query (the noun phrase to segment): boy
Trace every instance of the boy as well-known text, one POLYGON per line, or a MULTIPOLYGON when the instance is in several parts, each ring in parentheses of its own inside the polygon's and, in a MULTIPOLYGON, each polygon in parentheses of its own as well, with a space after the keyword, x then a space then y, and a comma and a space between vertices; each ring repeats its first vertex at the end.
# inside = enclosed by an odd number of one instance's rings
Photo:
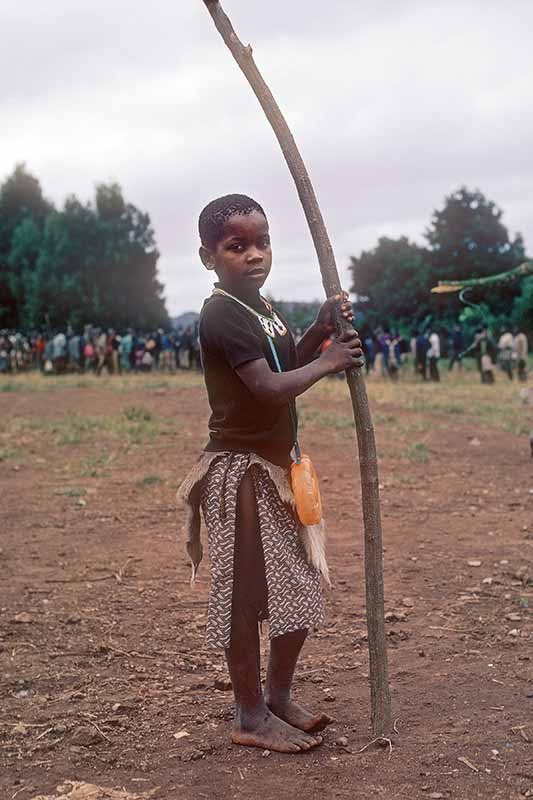
POLYGON ((322 307, 315 322, 296 345, 285 321, 258 293, 269 275, 272 259, 267 217, 259 204, 245 195, 229 195, 213 201, 202 211, 199 222, 201 263, 219 277, 213 295, 205 301, 200 320, 200 340, 205 378, 212 413, 209 423, 209 441, 200 462, 183 483, 178 495, 189 503, 187 548, 193 564, 193 576, 203 555, 199 537, 199 505, 206 521, 211 565, 211 586, 208 611, 207 643, 224 649, 234 691, 236 709, 232 742, 286 753, 309 750, 323 741, 316 733, 332 721, 326 714, 313 714, 292 701, 290 693, 295 666, 308 631, 320 624, 323 614, 319 560, 308 559, 288 479, 291 452, 296 438, 294 399, 325 375, 362 365, 362 350, 355 330, 340 336, 315 360, 315 353, 333 330, 333 313, 337 304, 346 320, 354 318, 346 296, 331 297, 322 307), (258 621, 268 618, 271 646, 265 690, 261 687, 258 621))

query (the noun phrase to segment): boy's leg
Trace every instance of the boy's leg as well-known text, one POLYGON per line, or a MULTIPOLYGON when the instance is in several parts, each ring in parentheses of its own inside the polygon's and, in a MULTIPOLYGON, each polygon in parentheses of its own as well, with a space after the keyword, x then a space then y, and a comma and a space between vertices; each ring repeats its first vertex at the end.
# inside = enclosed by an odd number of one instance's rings
POLYGON ((307 630, 299 630, 272 639, 265 691, 265 695, 268 706, 277 716, 294 726, 308 732, 320 731, 332 722, 332 718, 325 714, 320 713, 314 714, 291 700, 291 687, 297 660, 307 635, 307 630))
POLYGON ((320 738, 312 737, 275 716, 266 705, 261 686, 260 671, 260 651, 258 629, 258 611, 256 602, 258 575, 257 566, 261 559, 261 542, 257 516, 255 494, 251 475, 248 471, 241 482, 238 494, 234 565, 234 576, 230 646, 225 652, 234 691, 236 710, 232 740, 236 743, 283 752, 297 752, 310 749, 321 742, 320 738))

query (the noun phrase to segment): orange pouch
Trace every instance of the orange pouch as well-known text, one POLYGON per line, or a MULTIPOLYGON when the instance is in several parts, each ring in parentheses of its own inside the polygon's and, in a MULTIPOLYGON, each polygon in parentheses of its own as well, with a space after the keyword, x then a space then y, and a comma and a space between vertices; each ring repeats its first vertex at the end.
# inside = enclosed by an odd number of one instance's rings
POLYGON ((318 477, 316 471, 310 458, 303 453, 300 458, 300 463, 293 462, 290 469, 291 483, 292 490, 295 500, 296 511, 299 519, 302 525, 307 526, 316 525, 320 523, 322 519, 322 508, 318 477))

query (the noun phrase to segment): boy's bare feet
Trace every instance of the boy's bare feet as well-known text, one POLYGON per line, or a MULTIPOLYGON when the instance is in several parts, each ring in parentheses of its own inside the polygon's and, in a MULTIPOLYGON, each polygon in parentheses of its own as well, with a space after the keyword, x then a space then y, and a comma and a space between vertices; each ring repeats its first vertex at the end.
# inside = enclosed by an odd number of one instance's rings
POLYGON ((232 743, 261 748, 277 752, 294 753, 307 751, 321 744, 322 737, 313 737, 280 719, 267 709, 256 716, 235 722, 232 734, 232 743))
POLYGON ((291 700, 274 702, 267 697, 266 701, 269 708, 275 715, 290 725, 303 731, 308 733, 321 731, 334 720, 331 717, 323 713, 314 714, 304 708, 291 700))

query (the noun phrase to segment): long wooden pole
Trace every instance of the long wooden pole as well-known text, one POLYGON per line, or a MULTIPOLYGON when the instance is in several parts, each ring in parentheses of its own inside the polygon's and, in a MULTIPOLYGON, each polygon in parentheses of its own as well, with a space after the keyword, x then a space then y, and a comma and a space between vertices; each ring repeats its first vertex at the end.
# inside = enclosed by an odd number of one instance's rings
MULTIPOLYGON (((376 737, 390 735, 392 728, 391 704, 388 682, 387 652, 384 625, 383 553, 377 456, 374 432, 363 375, 360 370, 355 368, 347 371, 347 381, 351 397, 358 441, 364 527, 365 557, 366 606, 370 663, 371 715, 372 728, 376 737)), ((219 32, 248 81, 275 133, 296 186, 310 230, 318 258, 324 288, 327 297, 340 293, 341 286, 332 247, 310 178, 291 132, 271 92, 254 62, 251 45, 243 46, 218 0, 203 0, 219 32)), ((338 314, 337 327, 339 333, 351 326, 338 314)))

